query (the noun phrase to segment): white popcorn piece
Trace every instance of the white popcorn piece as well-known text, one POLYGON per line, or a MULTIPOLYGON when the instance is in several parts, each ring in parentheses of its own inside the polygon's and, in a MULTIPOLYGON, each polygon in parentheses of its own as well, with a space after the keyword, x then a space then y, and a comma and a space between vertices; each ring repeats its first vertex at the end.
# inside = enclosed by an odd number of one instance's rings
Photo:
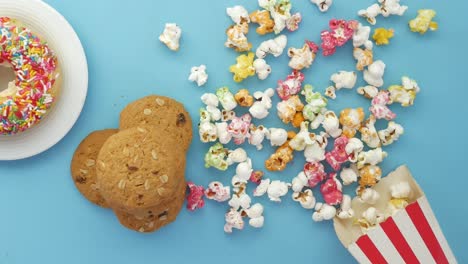
POLYGON ((410 198, 411 192, 411 188, 408 182, 404 181, 390 186, 390 190, 391 196, 392 198, 401 199, 406 199, 410 198))
POLYGON ((401 104, 404 108, 405 107, 413 105, 415 99, 418 92, 419 93, 420 92, 420 88, 418 84, 415 80, 411 79, 407 76, 403 76, 402 79, 402 86, 391 86, 389 87, 390 97, 392 101, 392 102, 396 102, 401 104))
POLYGON ((359 223, 363 232, 366 233, 371 229, 373 228, 384 221, 385 221, 385 216, 381 213, 375 208, 374 207, 370 207, 362 213, 362 218, 358 219, 358 223, 359 223))
POLYGON ((359 153, 363 151, 364 145, 362 141, 357 138, 353 138, 349 139, 347 144, 345 148, 346 153, 350 156, 349 159, 349 161, 353 162, 353 163, 357 161, 359 153))
POLYGON ((233 120, 236 116, 236 113, 235 112, 231 110, 229 111, 223 110, 221 113, 221 121, 224 122, 233 120))
POLYGON ((262 179, 260 183, 254 191, 253 194, 256 197, 263 196, 267 191, 270 185, 271 181, 270 179, 262 179))
POLYGON ((358 11, 358 15, 365 18, 371 25, 375 25, 376 23, 376 17, 381 14, 381 9, 379 5, 380 4, 373 4, 366 9, 364 10, 360 10, 358 11))
POLYGON ((229 186, 224 186, 221 182, 215 181, 214 181, 209 184, 207 189, 205 191, 205 196, 207 199, 214 200, 218 202, 223 202, 229 200, 230 196, 230 190, 229 186))
POLYGON ((387 17, 391 15, 396 15, 401 16, 405 13, 408 8, 408 6, 403 6, 399 4, 400 0, 378 0, 380 4, 380 7, 382 16, 387 17))
POLYGON ((337 212, 336 208, 333 206, 329 205, 325 203, 316 203, 315 207, 315 211, 312 215, 312 217, 313 221, 318 222, 320 222, 326 220, 332 220, 335 216, 337 212))
POLYGON ((218 137, 217 136, 217 130, 216 125, 210 122, 201 122, 199 126, 199 132, 200 140, 205 143, 212 142, 216 141, 218 137))
POLYGON ((229 143, 230 142, 232 138, 232 134, 228 132, 228 126, 227 122, 217 122, 216 124, 215 122, 217 133, 218 139, 220 143, 224 145, 229 143))
POLYGON ((179 48, 179 43, 182 32, 181 28, 174 23, 166 23, 165 26, 163 33, 159 36, 159 40, 166 45, 169 49, 173 51, 177 51, 179 48))
POLYGON ((251 198, 244 192, 238 194, 236 193, 234 193, 228 203, 229 205, 230 206, 236 210, 237 210, 240 208, 246 209, 250 207, 251 202, 251 198))
POLYGON ((206 93, 201 96, 201 98, 202 102, 206 105, 206 109, 210 116, 211 121, 217 121, 221 119, 221 112, 218 108, 219 102, 218 98, 215 94, 211 93, 206 93))
POLYGON ((308 189, 307 190, 299 192, 294 192, 292 195, 292 197, 294 201, 299 202, 304 209, 312 209, 315 207, 316 201, 316 200, 313 194, 312 190, 308 189))
POLYGON ((208 79, 208 75, 206 72, 206 66, 204 65, 199 65, 201 66, 191 68, 191 72, 189 76, 188 80, 192 82, 196 82, 199 87, 205 85, 208 79))
POLYGON ((229 6, 226 10, 227 15, 231 18, 233 22, 237 24, 241 24, 241 22, 245 22, 249 23, 250 21, 249 13, 248 12, 243 6, 237 5, 236 6, 230 7, 229 6))
POLYGON ((259 203, 256 203, 249 208, 244 210, 244 211, 250 219, 249 220, 249 225, 250 225, 255 228, 259 228, 263 227, 264 223, 264 218, 263 214, 264 210, 263 206, 259 203))
POLYGON ((288 49, 288 55, 290 58, 289 64, 287 65, 293 69, 298 70, 302 70, 305 68, 309 68, 312 64, 314 61, 315 57, 315 53, 317 50, 317 48, 315 44, 311 42, 306 42, 302 48, 296 48, 292 47, 288 49))
POLYGON ((261 125, 257 127, 253 125, 251 125, 250 130, 250 137, 248 140, 249 144, 250 144, 256 147, 257 150, 259 150, 263 149, 263 144, 262 144, 267 134, 269 133, 267 128, 266 128, 262 125, 261 125))
POLYGON ((253 104, 249 109, 249 112, 252 116, 253 117, 257 119, 262 119, 267 117, 272 106, 272 102, 271 98, 272 98, 274 94, 274 90, 271 88, 267 88, 264 92, 258 91, 253 94, 253 96, 256 100, 253 104))
POLYGON ((371 28, 368 26, 364 26, 360 23, 359 22, 358 26, 353 35, 353 46, 356 48, 363 46, 368 50, 372 50, 373 46, 373 43, 369 38, 371 32, 371 28))
POLYGON ((387 157, 387 153, 380 148, 377 148, 372 150, 366 151, 359 153, 358 158, 357 165, 358 169, 359 169, 363 167, 367 164, 372 165, 376 165, 383 161, 384 158, 387 157))
POLYGON ((332 99, 336 99, 336 88, 334 86, 330 86, 326 88, 325 92, 325 96, 326 96, 332 99))
POLYGON ((246 161, 242 162, 239 163, 236 168, 236 176, 240 178, 242 181, 247 182, 250 178, 252 172, 253 172, 251 159, 247 157, 246 161))
POLYGON ((318 7, 321 12, 325 12, 329 9, 333 2, 333 0, 309 0, 318 7))
POLYGON ((331 137, 335 138, 339 137, 342 133, 342 129, 339 128, 339 120, 335 113, 332 111, 326 111, 324 115, 324 121, 323 119, 322 125, 325 130, 331 137))
POLYGON ((351 71, 339 71, 339 72, 332 75, 330 79, 330 80, 336 84, 334 86, 336 90, 339 90, 343 88, 350 89, 351 89, 355 86, 357 79, 357 75, 355 72, 351 71))
POLYGON ((267 139, 271 141, 270 142, 271 146, 280 146, 284 144, 287 140, 288 139, 288 135, 286 130, 281 128, 271 128, 270 127, 269 132, 267 135, 267 139))
POLYGON ((245 184, 248 182, 245 180, 240 179, 237 175, 234 175, 231 179, 231 184, 235 189, 239 189, 241 187, 245 187, 245 184))
POLYGON ((373 115, 369 115, 371 116, 365 121, 363 126, 360 128, 361 136, 361 140, 367 144, 370 148, 376 148, 381 146, 381 141, 377 131, 375 127, 376 119, 373 115))
POLYGON ((266 54, 271 54, 275 57, 276 57, 280 56, 283 52, 283 51, 287 44, 287 39, 286 35, 280 35, 273 39, 267 40, 261 43, 259 47, 257 48, 256 53, 257 58, 262 59, 263 59, 268 55, 266 54))
POLYGON ((230 152, 229 150, 229 153, 227 159, 228 164, 231 165, 235 163, 241 163, 247 161, 248 156, 247 155, 246 151, 242 148, 238 148, 230 152))
POLYGON ((360 202, 372 205, 376 204, 380 198, 380 194, 378 192, 371 188, 367 188, 365 189, 364 189, 359 197, 359 200, 360 202))
POLYGON ((379 91, 377 87, 370 85, 366 85, 368 86, 365 86, 357 88, 357 93, 364 96, 365 97, 369 99, 371 99, 377 95, 379 91))
POLYGON ((270 200, 276 202, 281 202, 281 197, 287 194, 288 192, 288 187, 289 189, 288 183, 277 180, 271 182, 268 188, 267 193, 270 200))
POLYGON ((257 75, 260 80, 264 80, 270 75, 271 71, 271 66, 267 64, 265 60, 263 59, 257 59, 253 61, 253 66, 257 75))
POLYGON ((292 188, 293 192, 298 193, 302 191, 304 187, 308 186, 308 179, 305 174, 304 171, 301 171, 297 176, 293 178, 292 183, 292 188))
POLYGON ((343 195, 343 198, 341 203, 340 208, 337 213, 336 216, 341 219, 349 219, 354 217, 354 211, 351 206, 351 201, 352 203, 351 197, 348 195, 343 195))
POLYGON ((314 144, 309 145, 305 147, 304 154, 305 158, 307 162, 319 162, 325 160, 326 146, 327 148, 328 140, 328 134, 323 132, 322 131, 320 135, 316 135, 315 138, 314 144))
POLYGON ((244 222, 241 213, 237 210, 232 208, 226 213, 225 217, 225 221, 224 230, 227 233, 232 233, 233 229, 235 229, 242 230, 244 226, 244 222))
POLYGON ((310 125, 311 129, 318 129, 318 128, 323 122, 325 118, 325 112, 328 111, 324 108, 321 113, 319 113, 311 123, 310 125))
POLYGON ((386 65, 383 61, 379 60, 378 60, 376 61, 375 61, 370 65, 368 67, 364 72, 363 76, 365 81, 370 85, 377 87, 379 87, 383 86, 384 82, 383 77, 385 70, 386 65))
POLYGON ((309 122, 305 121, 301 123, 299 134, 298 132, 295 137, 290 140, 289 145, 293 150, 299 151, 303 151, 306 147, 306 146, 311 145, 314 143, 315 138, 315 134, 311 134, 308 129, 309 125, 309 122))
POLYGON ((340 173, 340 177, 343 183, 343 185, 349 185, 355 182, 357 182, 358 176, 358 171, 355 165, 353 164, 348 167, 342 169, 342 170, 340 173))

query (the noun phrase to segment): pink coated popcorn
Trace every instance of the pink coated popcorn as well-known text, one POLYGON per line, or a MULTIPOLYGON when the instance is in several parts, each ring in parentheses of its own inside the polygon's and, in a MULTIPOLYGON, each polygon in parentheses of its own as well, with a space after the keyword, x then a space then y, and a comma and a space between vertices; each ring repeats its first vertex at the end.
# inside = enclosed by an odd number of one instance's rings
POLYGON ((369 110, 376 117, 374 118, 381 119, 392 120, 396 118, 396 114, 389 109, 388 105, 391 103, 390 94, 388 91, 381 91, 372 99, 371 104, 372 104, 369 110))
POLYGON ((349 155, 346 151, 346 147, 348 143, 349 139, 345 136, 341 136, 335 140, 333 150, 325 154, 326 158, 326 159, 329 164, 335 171, 339 171, 341 167, 341 165, 349 160, 349 155))
POLYGON ((324 168, 323 164, 319 162, 309 162, 304 165, 304 172, 308 180, 308 183, 309 187, 313 188, 323 181, 326 177, 327 175, 324 168))
POLYGON ((199 186, 195 185, 192 181, 187 183, 189 189, 189 193, 187 196, 187 209, 191 211, 195 211, 195 210, 203 207, 205 203, 204 202, 203 198, 204 194, 204 190, 203 186, 199 186))
POLYGON ((204 192, 207 199, 214 200, 218 202, 222 202, 226 201, 230 199, 230 190, 229 186, 223 186, 222 182, 214 181, 209 184, 208 188, 204 192))
POLYGON ((286 28, 290 31, 292 32, 297 30, 299 28, 299 24, 302 20, 302 17, 300 13, 298 12, 294 14, 291 17, 286 20, 286 28))
POLYGON ((239 117, 234 117, 231 122, 228 126, 228 131, 232 136, 234 139, 234 143, 237 145, 243 144, 246 138, 247 140, 250 136, 250 132, 249 131, 251 123, 252 118, 250 114, 244 114, 243 116, 239 117))
POLYGON ((321 185, 320 190, 324 199, 325 202, 330 205, 336 205, 341 203, 343 199, 342 186, 342 185, 337 178, 337 174, 335 173, 331 173, 329 178, 325 183, 321 185))
POLYGON ((328 56, 333 55, 336 51, 336 47, 342 46, 349 40, 353 37, 354 32, 358 26, 358 22, 354 20, 347 21, 343 20, 332 19, 329 23, 330 31, 324 30, 321 34, 321 39, 322 41, 321 46, 322 50, 324 56, 328 56))
POLYGON ((287 77, 285 81, 282 80, 278 81, 278 85, 277 90, 279 97, 283 100, 287 100, 291 97, 289 96, 295 95, 299 93, 302 87, 302 84, 304 80, 304 74, 301 72, 297 70, 293 70, 293 72, 289 75, 287 77))
POLYGON ((251 174, 251 175, 249 180, 254 183, 258 185, 261 182, 264 175, 265 174, 261 171, 253 171, 251 174))

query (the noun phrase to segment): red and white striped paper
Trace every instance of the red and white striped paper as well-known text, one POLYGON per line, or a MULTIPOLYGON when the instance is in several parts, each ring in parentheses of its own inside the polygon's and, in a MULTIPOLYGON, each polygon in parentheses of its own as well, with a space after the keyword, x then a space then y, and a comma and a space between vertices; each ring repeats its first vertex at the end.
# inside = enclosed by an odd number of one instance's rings
POLYGON ((427 264, 434 263, 441 264, 457 262, 446 240, 425 196, 422 196, 403 210, 398 211, 395 215, 360 237, 352 244, 348 245, 348 249, 358 262, 363 263, 373 263, 377 264, 394 263, 416 263, 427 264))

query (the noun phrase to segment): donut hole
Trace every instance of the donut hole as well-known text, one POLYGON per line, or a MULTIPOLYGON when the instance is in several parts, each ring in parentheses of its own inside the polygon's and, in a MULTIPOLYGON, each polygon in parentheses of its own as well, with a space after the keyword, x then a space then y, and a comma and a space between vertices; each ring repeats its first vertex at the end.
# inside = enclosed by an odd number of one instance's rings
POLYGON ((0 97, 9 95, 13 92, 11 89, 7 89, 9 88, 9 83, 15 80, 15 74, 13 69, 10 65, 6 64, 0 64, 0 97))

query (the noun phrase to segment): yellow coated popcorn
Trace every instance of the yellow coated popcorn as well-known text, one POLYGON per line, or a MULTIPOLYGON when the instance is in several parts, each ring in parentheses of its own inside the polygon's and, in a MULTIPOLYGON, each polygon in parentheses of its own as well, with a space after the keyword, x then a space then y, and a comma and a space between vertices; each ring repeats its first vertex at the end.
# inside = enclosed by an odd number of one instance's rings
POLYGON ((429 30, 434 31, 438 29, 438 23, 431 20, 436 16, 436 11, 429 9, 423 9, 418 11, 418 15, 415 19, 411 20, 410 19, 409 26, 411 31, 414 32, 419 32, 420 34, 424 34, 429 30))
POLYGON ((259 26, 256 30, 256 32, 260 35, 264 35, 273 32, 273 31, 275 24, 273 19, 271 18, 270 13, 268 10, 259 10, 252 12, 250 15, 250 19, 252 23, 256 23, 260 25, 259 26))
POLYGON ((339 120, 341 125, 343 126, 343 135, 347 137, 348 138, 353 138, 357 131, 361 126, 362 122, 364 121, 365 115, 363 108, 358 108, 354 109, 350 108, 348 108, 341 111, 339 120))
POLYGON ((249 77, 255 75, 255 69, 253 65, 255 55, 251 52, 250 51, 247 55, 245 54, 240 55, 236 58, 237 64, 231 65, 229 71, 233 73, 234 74, 233 78, 235 82, 240 82, 249 77))
POLYGON ((225 46, 233 49, 238 52, 242 52, 251 50, 252 44, 248 42, 247 36, 246 36, 249 30, 248 22, 243 19, 240 20, 242 21, 238 24, 231 25, 226 31, 227 37, 227 41, 225 42, 225 46))
POLYGON ((373 37, 374 42, 375 40, 376 45, 387 45, 389 44, 389 40, 394 37, 394 29, 376 28, 373 37))
POLYGON ((249 91, 246 89, 241 89, 234 96, 236 101, 240 106, 245 107, 249 107, 253 105, 254 99, 252 95, 250 95, 249 91))

